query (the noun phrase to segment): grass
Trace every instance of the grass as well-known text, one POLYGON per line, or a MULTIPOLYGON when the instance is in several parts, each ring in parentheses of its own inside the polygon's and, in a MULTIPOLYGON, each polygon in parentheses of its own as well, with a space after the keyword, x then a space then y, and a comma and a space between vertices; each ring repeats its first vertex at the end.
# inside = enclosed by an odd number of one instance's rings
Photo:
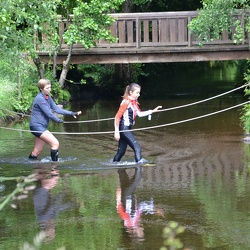
POLYGON ((0 119, 4 119, 9 116, 11 116, 14 114, 11 112, 13 109, 13 105, 14 99, 16 95, 16 84, 12 82, 5 79, 0 79, 0 87, 1 85, 0 92, 0 119))

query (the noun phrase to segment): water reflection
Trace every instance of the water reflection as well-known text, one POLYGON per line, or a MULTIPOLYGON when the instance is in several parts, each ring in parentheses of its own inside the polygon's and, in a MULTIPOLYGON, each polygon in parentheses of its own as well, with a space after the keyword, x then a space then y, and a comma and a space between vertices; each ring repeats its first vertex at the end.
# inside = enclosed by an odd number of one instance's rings
MULTIPOLYGON (((210 249, 237 249, 244 250, 249 248, 249 202, 250 144, 242 142, 242 129, 239 125, 239 110, 232 110, 214 116, 175 126, 143 131, 135 131, 143 150, 143 157, 153 163, 153 166, 134 167, 123 169, 112 168, 109 163, 117 146, 111 135, 95 135, 81 136, 59 135, 63 143, 61 149, 63 159, 55 169, 47 161, 39 166, 26 162, 27 152, 34 141, 30 135, 23 134, 20 138, 14 133, 1 133, 0 153, 1 175, 10 176, 29 175, 31 171, 37 171, 41 177, 37 182, 35 211, 39 223, 43 228, 50 222, 54 231, 49 233, 55 238, 48 243, 51 249, 64 245, 68 249, 103 249, 159 249, 162 245, 162 231, 168 221, 175 221, 187 229, 180 237, 185 247, 193 250, 210 249), (50 189, 41 188, 48 180, 50 189), (15 147, 15 151, 7 150, 15 147), (60 176, 52 176, 54 172, 60 176), (61 189, 63 183, 64 195, 61 189)), ((38 228, 34 220, 33 196, 18 202, 18 212, 6 207, 1 222, 1 230, 0 249, 18 249, 18 243, 27 239, 32 240, 38 228)), ((183 110, 155 115, 151 121, 139 118, 136 128, 168 123, 201 115, 234 105, 244 101, 235 97, 200 105, 183 110)), ((65 124, 61 127, 55 127, 52 131, 109 131, 113 129, 113 121, 92 124, 65 124)), ((90 119, 110 117, 114 114, 118 103, 100 102, 100 107, 88 110, 89 117, 82 117, 82 119, 90 119)), ((178 106, 193 101, 187 99, 165 99, 164 107, 178 106)), ((5 188, 0 192, 3 196, 15 188, 16 182, 4 182, 5 188)), ((131 149, 124 160, 129 162, 134 157, 131 149)), ((146 108, 154 105, 160 101, 146 101, 146 108)))
MULTIPOLYGON (((142 168, 143 167, 139 166, 134 168, 134 172, 129 175, 127 169, 119 169, 118 172, 119 176, 120 186, 116 191, 117 210, 120 216, 124 223, 124 229, 131 237, 140 241, 144 240, 144 229, 142 221, 142 214, 159 214, 164 217, 164 210, 155 207, 153 198, 152 197, 148 200, 144 200, 139 202, 136 195, 136 189, 142 177, 142 168)), ((131 168, 129 171, 131 172, 131 168)))
POLYGON ((58 194, 56 195, 52 195, 51 190, 57 186, 60 177, 59 175, 59 171, 53 162, 50 167, 42 165, 37 165, 34 170, 35 175, 37 180, 35 189, 33 193, 33 200, 35 213, 40 226, 41 230, 45 232, 47 240, 52 240, 55 236, 55 219, 59 213, 71 207, 71 203, 64 203, 63 198, 63 193, 58 194))

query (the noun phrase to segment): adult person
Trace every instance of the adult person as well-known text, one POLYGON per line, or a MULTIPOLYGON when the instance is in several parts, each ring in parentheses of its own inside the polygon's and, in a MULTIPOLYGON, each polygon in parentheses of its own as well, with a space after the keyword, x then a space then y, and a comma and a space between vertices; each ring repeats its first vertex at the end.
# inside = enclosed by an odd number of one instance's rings
POLYGON ((128 145, 133 149, 135 156, 135 161, 138 163, 144 162, 141 155, 141 148, 131 131, 130 131, 135 122, 135 118, 138 114, 139 117, 149 116, 153 113, 158 111, 163 106, 157 106, 155 109, 146 111, 141 111, 139 107, 138 99, 140 95, 141 87, 136 83, 132 83, 126 87, 124 92, 123 99, 121 103, 118 111, 115 117, 115 130, 114 137, 116 141, 119 141, 118 148, 117 152, 112 162, 119 162, 126 151, 127 145, 128 145))
POLYGON ((56 138, 48 129, 49 120, 53 120, 54 122, 61 123, 64 121, 52 113, 56 112, 57 114, 74 116, 76 119, 76 115, 80 115, 81 111, 76 112, 68 111, 57 106, 50 95, 51 89, 51 84, 50 80, 46 79, 40 79, 38 82, 38 87, 40 91, 35 98, 33 102, 30 123, 30 127, 31 133, 35 136, 34 141, 34 148, 32 152, 29 156, 29 159, 35 160, 42 151, 45 143, 49 144, 51 148, 51 157, 52 161, 58 161, 59 142, 56 138))

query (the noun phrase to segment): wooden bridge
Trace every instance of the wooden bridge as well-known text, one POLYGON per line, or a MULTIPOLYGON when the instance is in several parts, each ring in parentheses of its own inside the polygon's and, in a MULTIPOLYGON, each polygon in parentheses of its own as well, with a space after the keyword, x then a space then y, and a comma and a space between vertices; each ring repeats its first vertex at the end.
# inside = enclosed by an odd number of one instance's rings
MULTIPOLYGON (((250 56, 249 49, 249 41, 246 32, 246 37, 245 42, 236 45, 234 42, 235 27, 232 27, 230 32, 222 32, 220 40, 206 43, 201 47, 199 45, 199 40, 195 39, 193 34, 189 31, 188 23, 199 14, 195 11, 184 12, 168 12, 146 13, 129 13, 111 14, 116 20, 110 28, 112 35, 117 38, 117 42, 111 44, 106 41, 98 41, 96 48, 84 49, 82 45, 78 44, 74 45, 72 56, 71 63, 76 64, 110 64, 121 63, 125 64, 130 63, 175 62, 182 62, 205 61, 217 60, 221 61, 226 60, 241 60, 246 59, 250 56)), ((62 49, 58 55, 58 64, 62 63, 66 58, 68 51, 68 46, 63 42, 62 49)), ((62 20, 59 24, 60 37, 62 37, 64 31, 69 25, 66 20, 62 20)), ((38 53, 43 62, 49 62, 49 56, 47 51, 39 51, 38 53)), ((245 31, 244 20, 241 20, 242 27, 245 31)), ((236 15, 235 18, 242 19, 242 15, 236 15)))

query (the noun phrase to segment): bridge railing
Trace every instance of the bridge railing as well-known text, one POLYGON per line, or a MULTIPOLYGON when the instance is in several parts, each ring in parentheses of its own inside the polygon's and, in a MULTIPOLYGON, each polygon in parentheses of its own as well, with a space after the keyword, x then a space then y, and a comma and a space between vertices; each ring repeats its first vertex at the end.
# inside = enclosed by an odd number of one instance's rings
MULTIPOLYGON (((145 47, 164 47, 183 46, 190 47, 199 44, 199 40, 195 38, 188 27, 188 25, 193 18, 197 17, 198 13, 197 11, 184 11, 180 12, 173 12, 139 13, 129 13, 111 14, 116 20, 110 28, 111 34, 118 40, 114 43, 110 43, 102 40, 96 42, 97 47, 104 48, 135 48, 137 49, 145 47)), ((231 27, 230 31, 224 31, 221 35, 221 39, 206 43, 211 45, 222 44, 234 44, 235 27, 231 27)), ((64 32, 70 24, 67 20, 62 20, 59 24, 59 36, 62 38, 64 32)), ((241 20, 241 24, 244 30, 244 20, 241 14, 239 14, 234 16, 234 18, 241 20)), ((82 48, 82 44, 76 44, 74 48, 82 48)), ((63 41, 62 48, 67 48, 67 45, 63 41)), ((248 42, 247 35, 244 41, 248 42)))

